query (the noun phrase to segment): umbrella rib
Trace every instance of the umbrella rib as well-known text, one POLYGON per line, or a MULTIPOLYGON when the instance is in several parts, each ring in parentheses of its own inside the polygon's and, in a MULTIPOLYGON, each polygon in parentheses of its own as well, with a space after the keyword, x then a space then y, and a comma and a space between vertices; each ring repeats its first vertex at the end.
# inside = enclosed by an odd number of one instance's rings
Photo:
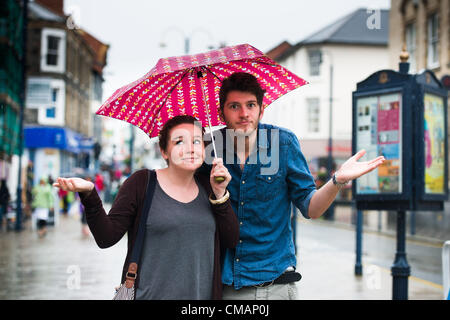
POLYGON ((210 69, 205 66, 203 66, 204 69, 208 71, 216 78, 222 83, 222 81, 216 74, 211 71, 211 69, 210 69))
POLYGON ((163 102, 159 107, 158 112, 155 113, 155 115, 158 115, 160 112, 162 108, 165 104, 167 100, 172 93, 178 85, 184 78, 189 72, 188 70, 187 72, 185 72, 181 78, 173 87, 170 91, 165 98, 163 102))

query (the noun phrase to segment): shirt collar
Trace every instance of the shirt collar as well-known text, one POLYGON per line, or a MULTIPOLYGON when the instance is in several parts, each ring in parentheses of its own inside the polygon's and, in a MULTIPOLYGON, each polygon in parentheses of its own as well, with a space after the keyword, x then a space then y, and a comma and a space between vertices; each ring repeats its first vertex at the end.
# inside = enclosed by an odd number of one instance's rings
POLYGON ((258 125, 257 134, 257 138, 258 148, 262 148, 266 149, 269 148, 268 139, 267 133, 268 133, 264 125, 262 125, 259 121, 258 125), (261 137, 261 129, 263 129, 265 130, 265 134, 261 137))
MULTIPOLYGON (((264 124, 263 125, 260 121, 258 124, 257 133, 257 142, 258 148, 268 149, 270 146, 268 141, 269 141, 267 129, 264 124), (261 137, 261 130, 262 128, 265 132, 261 137)), ((227 127, 225 127, 221 130, 224 140, 225 141, 226 141, 227 135, 227 130, 226 132, 227 127)), ((224 150, 226 147, 226 143, 224 143, 224 150)))

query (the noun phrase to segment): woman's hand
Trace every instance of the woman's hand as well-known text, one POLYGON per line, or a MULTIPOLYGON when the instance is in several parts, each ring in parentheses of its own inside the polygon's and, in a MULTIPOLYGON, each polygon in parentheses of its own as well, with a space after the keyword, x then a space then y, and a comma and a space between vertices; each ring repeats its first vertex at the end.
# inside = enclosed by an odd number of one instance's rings
POLYGON ((210 176, 210 183, 213 191, 216 197, 216 199, 220 199, 224 196, 226 192, 226 188, 231 179, 231 175, 229 174, 228 170, 223 164, 223 160, 220 158, 216 158, 215 160, 214 158, 212 165, 213 165, 210 176), (217 182, 214 177, 223 177, 226 179, 225 180, 221 182, 217 182))
POLYGON ((76 177, 72 178, 64 178, 58 177, 53 185, 54 186, 66 191, 77 192, 89 192, 93 190, 95 186, 92 182, 79 178, 76 177))

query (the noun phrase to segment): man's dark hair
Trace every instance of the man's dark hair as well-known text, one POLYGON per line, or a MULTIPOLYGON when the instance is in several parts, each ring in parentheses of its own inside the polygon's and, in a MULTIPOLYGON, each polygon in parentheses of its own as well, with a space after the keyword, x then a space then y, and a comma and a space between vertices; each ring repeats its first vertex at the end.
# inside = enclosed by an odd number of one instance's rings
POLYGON ((171 129, 181 124, 185 124, 186 123, 196 125, 202 130, 202 136, 204 133, 204 129, 198 119, 192 116, 188 115, 179 115, 172 118, 165 123, 159 134, 159 145, 161 150, 166 151, 167 149, 168 142, 170 137, 169 136, 171 129))
POLYGON ((232 91, 248 92, 254 94, 260 107, 262 107, 263 100, 265 92, 260 85, 256 77, 248 73, 242 72, 237 72, 224 79, 219 93, 220 103, 220 109, 223 111, 225 101, 226 101, 228 93, 232 91))

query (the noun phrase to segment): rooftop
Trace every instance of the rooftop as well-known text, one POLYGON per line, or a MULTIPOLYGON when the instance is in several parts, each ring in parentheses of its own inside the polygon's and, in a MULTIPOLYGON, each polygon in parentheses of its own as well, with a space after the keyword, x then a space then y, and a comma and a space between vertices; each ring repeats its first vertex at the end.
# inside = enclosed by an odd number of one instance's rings
POLYGON ((30 16, 40 20, 52 21, 56 22, 60 22, 64 23, 66 19, 63 15, 57 13, 51 10, 42 4, 39 3, 35 1, 28 3, 28 8, 30 16))
POLYGON ((325 27, 314 33, 300 42, 302 44, 329 43, 338 43, 380 45, 387 45, 389 37, 389 10, 379 10, 379 29, 375 24, 374 28, 369 28, 372 22, 370 18, 378 13, 376 11, 363 8, 361 8, 339 19, 333 23, 325 27))
POLYGON ((297 51, 300 47, 309 45, 330 44, 364 45, 383 46, 387 46, 389 37, 389 10, 383 9, 376 11, 364 8, 360 8, 315 32, 295 45, 288 46, 284 45, 285 41, 269 51, 267 54, 277 53, 273 59, 279 61, 286 59, 297 51), (375 23, 374 28, 368 28, 372 26, 372 17, 379 18, 379 29, 375 23))

